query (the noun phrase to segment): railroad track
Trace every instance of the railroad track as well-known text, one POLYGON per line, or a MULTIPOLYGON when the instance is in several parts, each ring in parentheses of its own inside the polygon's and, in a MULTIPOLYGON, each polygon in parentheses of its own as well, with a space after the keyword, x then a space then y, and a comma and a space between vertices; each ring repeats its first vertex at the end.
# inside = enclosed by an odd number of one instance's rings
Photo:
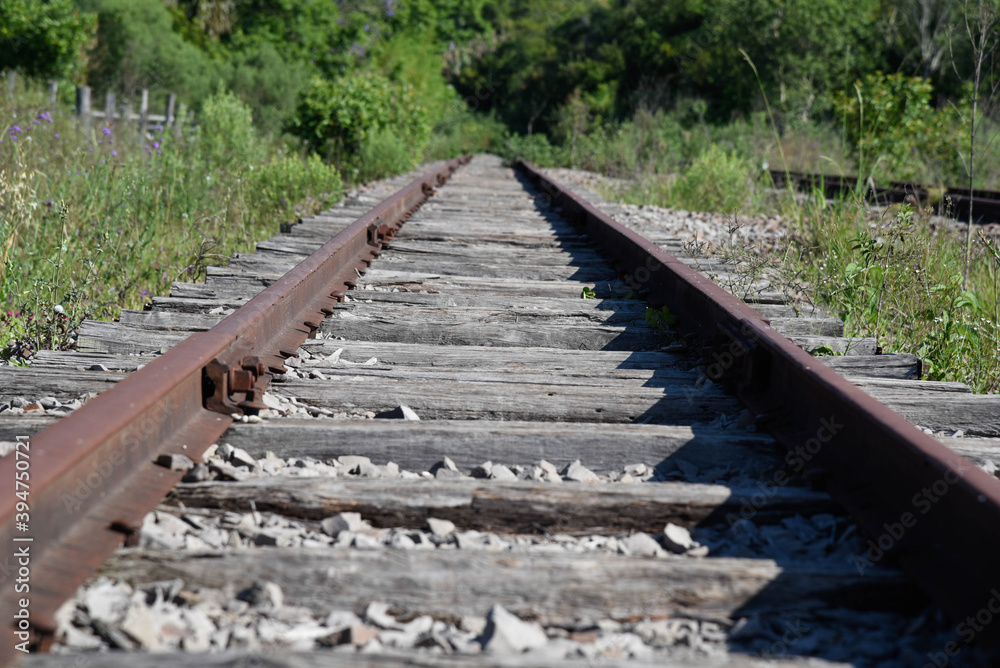
POLYGON ((698 259, 684 257, 682 240, 652 225, 639 236, 527 164, 508 170, 496 158, 476 157, 469 165, 440 164, 415 181, 394 180, 295 226, 195 285, 179 284, 149 312, 124 312, 119 323, 86 323, 74 352, 40 352, 31 369, 2 368, 0 441, 28 440, 0 461, 4 481, 30 473, 24 501, 5 481, 3 541, 8 555, 30 544, 30 606, 14 590, 16 563, 8 559, 0 599, 11 636, 0 655, 9 663, 22 639, 53 652, 24 658, 27 666, 264 665, 568 665, 582 661, 660 665, 833 665, 814 656, 861 665, 918 665, 944 658, 974 663, 1000 639, 990 606, 998 586, 1000 486, 986 471, 1000 456, 997 397, 975 397, 959 384, 919 382, 919 361, 909 355, 871 355, 865 341, 844 343, 836 323, 760 286, 753 310, 706 279, 698 259), (846 350, 844 357, 812 358, 795 344, 846 350), (30 617, 30 636, 17 636, 18 615, 30 617), (112 388, 78 408, 87 394, 112 388))
MULTIPOLYGON (((939 214, 953 216, 960 221, 968 221, 970 217, 970 204, 975 223, 1000 223, 1000 192, 978 189, 971 193, 968 188, 955 186, 935 187, 903 181, 891 181, 888 186, 878 186, 870 182, 863 188, 866 199, 882 206, 904 202, 935 208, 939 214)), ((821 189, 827 198, 837 198, 854 192, 858 189, 859 177, 814 174, 776 170, 770 170, 770 175, 776 187, 782 188, 791 183, 798 189, 812 190, 821 189)))

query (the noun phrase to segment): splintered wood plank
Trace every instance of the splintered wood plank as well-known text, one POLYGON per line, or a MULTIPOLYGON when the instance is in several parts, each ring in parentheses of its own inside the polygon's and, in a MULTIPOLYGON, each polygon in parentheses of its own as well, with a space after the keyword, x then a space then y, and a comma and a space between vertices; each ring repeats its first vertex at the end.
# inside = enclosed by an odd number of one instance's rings
POLYGON ((81 326, 77 342, 77 350, 83 352, 92 352, 116 354, 138 354, 164 351, 176 345, 189 336, 190 332, 172 332, 132 327, 120 323, 86 320, 81 326))
POLYGON ((3 411, 0 415, 0 442, 15 442, 18 436, 30 436, 53 424, 58 418, 52 415, 32 413, 20 414, 13 414, 3 411))
POLYGON ((285 605, 304 605, 321 615, 334 608, 362 611, 370 601, 386 601, 403 616, 426 614, 445 619, 457 619, 464 615, 483 615, 497 602, 517 615, 551 624, 570 624, 582 619, 628 619, 686 614, 725 615, 843 605, 862 605, 893 609, 915 598, 912 586, 900 572, 869 568, 862 576, 851 564, 779 564, 763 559, 632 558, 613 555, 531 554, 437 550, 265 549, 220 554, 133 549, 119 551, 101 571, 133 584, 180 578, 189 586, 241 590, 259 581, 273 581, 282 588, 285 605))
POLYGON ((795 344, 800 346, 808 352, 813 354, 822 353, 827 354, 831 352, 838 355, 863 355, 867 356, 874 355, 876 351, 876 342, 874 338, 862 337, 854 338, 800 335, 788 336, 795 344))
POLYGON ((877 394, 878 400, 914 424, 929 428, 935 431, 951 431, 962 430, 966 435, 994 437, 1000 436, 1000 395, 973 395, 961 393, 937 393, 933 396, 912 396, 908 393, 887 392, 877 394))
POLYGON ((69 369, 79 371, 100 370, 90 368, 95 365, 102 365, 109 371, 115 372, 130 373, 136 370, 139 366, 147 364, 156 358, 156 354, 140 355, 112 355, 100 353, 74 351, 39 351, 32 359, 32 368, 69 369))
POLYGON ((487 461, 526 465, 543 459, 561 468, 577 459, 596 473, 619 471, 628 464, 644 463, 668 472, 676 469, 678 462, 707 470, 736 466, 747 475, 757 478, 781 467, 784 454, 770 435, 743 431, 642 424, 583 424, 505 421, 479 421, 325 420, 283 419, 254 424, 235 423, 220 440, 242 448, 258 459, 271 450, 281 457, 311 457, 322 461, 343 455, 363 455, 382 466, 392 460, 405 470, 425 471, 448 455, 465 472, 487 461))
POLYGON ((951 393, 966 394, 972 394, 971 388, 965 384, 960 382, 924 381, 913 379, 904 379, 857 377, 845 374, 846 378, 874 397, 895 395, 901 393, 905 393, 910 396, 917 396, 923 394, 951 393))
POLYGON ((449 383, 432 380, 390 378, 368 378, 359 375, 336 385, 289 379, 276 387, 311 405, 337 409, 358 408, 379 413, 397 408, 400 403, 408 405, 425 419, 475 419, 601 422, 648 422, 680 425, 711 421, 723 413, 738 415, 742 409, 739 402, 715 389, 700 389, 691 384, 683 386, 618 388, 613 392, 597 387, 527 383, 516 385, 482 382, 449 383))
MULTIPOLYGON (((455 275, 518 280, 595 282, 617 280, 618 274, 603 263, 591 265, 549 265, 503 263, 491 264, 484 262, 479 263, 436 260, 395 259, 390 256, 379 258, 377 266, 383 270, 391 270, 396 267, 412 272, 433 272, 445 276, 455 275)), ((300 261, 299 257, 283 254, 281 258, 267 254, 234 257, 229 264, 230 268, 247 270, 263 274, 284 274, 300 261)))
MULTIPOLYGON (((326 367, 321 363, 309 368, 319 369, 330 382, 347 383, 360 381, 376 382, 380 379, 420 382, 462 383, 473 382, 503 384, 517 386, 526 383, 531 383, 558 386, 578 386, 596 388, 606 388, 610 391, 639 387, 661 387, 679 389, 693 387, 700 374, 671 367, 659 370, 571 368, 555 370, 513 369, 490 371, 460 367, 450 368, 438 365, 400 368, 375 364, 349 367, 342 365, 326 367)), ((507 389, 516 391, 516 387, 507 389)))
POLYGON ((1000 438, 952 437, 954 436, 937 436, 937 440, 959 454, 976 464, 994 472, 995 476, 1000 462, 1000 438))
POLYGON ((4 366, 0 366, 0 401, 5 401, 15 397, 25 397, 35 399, 47 397, 54 397, 60 401, 78 398, 90 392, 100 393, 128 375, 120 373, 79 371, 62 369, 4 366))
POLYGON ((304 368, 329 368, 332 363, 322 361, 340 350, 338 364, 361 364, 374 357, 378 364, 414 366, 473 367, 483 370, 570 370, 577 368, 582 370, 635 369, 657 370, 678 366, 685 358, 680 354, 657 351, 621 351, 613 350, 581 351, 544 347, 511 347, 448 345, 328 339, 315 339, 304 342, 303 347, 313 355, 304 368))
POLYGON ((798 318, 775 317, 770 319, 770 326, 775 330, 786 337, 799 336, 812 336, 839 337, 843 335, 844 328, 842 320, 835 318, 822 318, 818 317, 798 318))
POLYGON ((498 346, 522 346, 545 347, 578 350, 647 350, 659 346, 659 337, 645 325, 622 326, 566 323, 539 324, 532 322, 475 322, 425 318, 418 320, 377 315, 362 317, 350 315, 351 317, 326 318, 320 326, 324 335, 357 340, 449 345, 498 346))
POLYGON ((453 521, 460 530, 521 533, 581 531, 606 532, 644 531, 653 534, 662 532, 667 522, 690 527, 727 523, 727 516, 738 516, 743 506, 755 509, 754 523, 770 524, 796 513, 807 515, 832 511, 837 508, 827 494, 800 487, 775 487, 760 504, 760 488, 734 489, 725 486, 666 482, 624 484, 516 482, 445 480, 346 480, 334 478, 301 478, 271 477, 237 482, 210 482, 178 485, 168 496, 167 503, 193 507, 245 511, 247 498, 256 499, 256 509, 299 519, 318 520, 343 512, 358 512, 377 527, 425 528, 428 517, 453 521))
POLYGON ((457 321, 484 321, 501 322, 569 320, 599 324, 645 325, 646 304, 639 309, 627 300, 619 300, 613 305, 602 305, 603 300, 589 299, 545 299, 528 297, 521 300, 513 298, 496 298, 478 303, 451 305, 444 303, 448 295, 423 295, 442 298, 437 304, 413 304, 376 301, 369 303, 361 298, 335 306, 332 320, 345 315, 349 317, 381 317, 387 319, 395 318, 412 320, 449 317, 457 321))
POLYGON ((843 375, 849 375, 856 378, 864 376, 918 380, 921 366, 919 358, 913 354, 896 354, 833 356, 817 356, 816 360, 843 375))

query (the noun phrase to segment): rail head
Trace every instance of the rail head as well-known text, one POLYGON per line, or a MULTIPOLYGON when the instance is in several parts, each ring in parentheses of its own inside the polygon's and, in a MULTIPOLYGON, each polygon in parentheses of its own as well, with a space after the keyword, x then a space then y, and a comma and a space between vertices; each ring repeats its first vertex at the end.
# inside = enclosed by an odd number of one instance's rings
MULTIPOLYGON (((862 572, 892 556, 929 596, 957 621, 976 616, 1000 589, 1000 570, 995 567, 1000 549, 1000 482, 881 404, 772 329, 756 311, 662 249, 617 222, 531 164, 521 161, 517 165, 542 193, 543 204, 562 208, 562 215, 580 225, 632 284, 646 289, 652 302, 666 304, 677 316, 677 328, 703 342, 707 369, 718 379, 725 381, 754 413, 760 426, 768 431, 787 449, 786 466, 765 484, 770 488, 784 485, 801 472, 821 482, 877 542, 878 551, 855 556, 851 563, 862 572)), ((975 640, 993 646, 1000 645, 1000 624, 980 632, 975 640)))
POLYGON ((0 497, 0 543, 29 550, 31 577, 30 592, 18 592, 7 580, 0 592, 0 609, 6 630, 0 665, 10 662, 15 644, 44 637, 55 630, 54 612, 110 554, 140 528, 142 519, 184 475, 154 464, 161 454, 182 454, 196 461, 233 423, 233 414, 252 413, 262 408, 261 397, 273 373, 283 370, 283 361, 317 330, 320 322, 408 217, 470 157, 464 156, 430 170, 367 212, 302 262, 209 331, 193 335, 60 421, 28 439, 24 448, 0 460, 0 480, 11 481, 10 492, 0 497), (20 629, 14 615, 23 608, 22 599, 30 599, 30 629, 20 629), (25 466, 29 476, 21 476, 23 495, 15 496, 14 481, 25 466))

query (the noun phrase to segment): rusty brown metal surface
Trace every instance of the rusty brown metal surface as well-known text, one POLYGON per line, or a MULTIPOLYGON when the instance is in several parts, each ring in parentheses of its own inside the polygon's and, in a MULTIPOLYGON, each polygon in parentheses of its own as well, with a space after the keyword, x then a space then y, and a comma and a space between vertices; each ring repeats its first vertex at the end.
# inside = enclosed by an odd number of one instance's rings
MULTIPOLYGON (((875 400, 774 331, 756 311, 648 240, 625 228, 528 163, 518 165, 540 191, 541 205, 560 209, 563 216, 581 226, 634 286, 647 291, 650 301, 667 305, 677 317, 677 328, 704 343, 708 373, 731 387, 755 414, 759 425, 774 434, 788 450, 785 468, 776 472, 768 487, 787 485, 792 475, 801 472, 820 482, 859 522, 875 547, 851 561, 863 573, 895 559, 929 596, 958 622, 982 613, 1000 592, 1000 483, 875 400)), ((1000 645, 1000 624, 984 625, 974 640, 992 646, 1000 645)))
POLYGON ((209 331, 195 334, 65 418, 30 439, 27 450, 0 459, 0 480, 4 480, 0 508, 0 539, 9 567, 0 587, 0 618, 4 627, 0 665, 8 664, 18 655, 14 645, 29 637, 17 627, 21 599, 28 599, 32 640, 55 629, 54 612, 142 522, 143 518, 179 480, 182 474, 153 464, 161 454, 183 454, 196 461, 232 424, 232 413, 256 412, 271 372, 282 369, 284 359, 318 328, 318 323, 372 260, 410 214, 468 158, 459 158, 425 174, 373 208, 289 272, 209 331), (18 564, 15 550, 29 550, 30 591, 17 591, 18 564), (27 469, 26 487, 14 490, 17 471, 27 469), (14 492, 26 491, 23 502, 14 492))

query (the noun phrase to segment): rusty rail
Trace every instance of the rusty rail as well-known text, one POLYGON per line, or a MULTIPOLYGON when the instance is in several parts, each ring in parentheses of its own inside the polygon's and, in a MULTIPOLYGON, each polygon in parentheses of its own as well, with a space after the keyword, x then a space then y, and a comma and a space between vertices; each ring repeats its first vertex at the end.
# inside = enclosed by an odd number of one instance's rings
POLYGON ((775 187, 805 187, 811 189, 821 189, 826 197, 835 198, 861 191, 865 199, 883 205, 915 201, 925 206, 932 202, 931 192, 937 189, 941 192, 937 207, 942 215, 951 215, 962 221, 969 221, 970 207, 975 218, 974 223, 995 223, 1000 221, 1000 192, 981 189, 970 191, 967 187, 949 186, 937 187, 902 181, 891 181, 888 186, 878 186, 873 183, 867 183, 855 176, 841 176, 770 170, 769 174, 775 187))
MULTIPOLYGON (((263 407, 260 398, 272 374, 283 369, 283 361, 319 328, 319 322, 367 267, 402 224, 468 157, 453 160, 422 176, 369 211, 277 281, 209 331, 197 333, 68 416, 30 439, 26 513, 11 489, 0 498, 0 539, 6 556, 11 549, 27 549, 31 591, 18 593, 8 580, 0 591, 0 607, 5 633, 0 665, 9 664, 17 653, 13 645, 28 640, 44 644, 56 627, 54 612, 120 546, 141 527, 142 519, 184 475, 154 463, 160 455, 181 454, 195 460, 231 426, 233 414, 252 413, 263 407), (30 612, 30 629, 20 629, 15 615, 24 608, 30 612), (15 519, 18 512, 28 516, 27 529, 18 530, 15 519)), ((18 461, 14 453, 0 460, 0 480, 15 481, 18 461)), ((17 558, 12 556, 13 576, 18 572, 17 558)))
MULTIPOLYGON (((678 327, 703 345, 708 374, 731 387, 756 416, 759 425, 772 433, 787 450, 787 469, 777 472, 768 486, 782 486, 800 471, 821 482, 875 540, 878 550, 896 559, 907 574, 957 622, 982 613, 1000 593, 1000 568, 996 567, 1000 544, 1000 483, 835 373, 778 333, 754 310, 649 241, 616 222, 527 162, 518 165, 541 192, 545 204, 560 208, 563 216, 579 225, 635 287, 647 290, 651 302, 667 305, 678 317, 678 327)), ((1000 624, 983 625, 974 640, 993 646, 1000 644, 1000 624)), ((883 560, 877 551, 854 563, 863 572, 883 560)))

